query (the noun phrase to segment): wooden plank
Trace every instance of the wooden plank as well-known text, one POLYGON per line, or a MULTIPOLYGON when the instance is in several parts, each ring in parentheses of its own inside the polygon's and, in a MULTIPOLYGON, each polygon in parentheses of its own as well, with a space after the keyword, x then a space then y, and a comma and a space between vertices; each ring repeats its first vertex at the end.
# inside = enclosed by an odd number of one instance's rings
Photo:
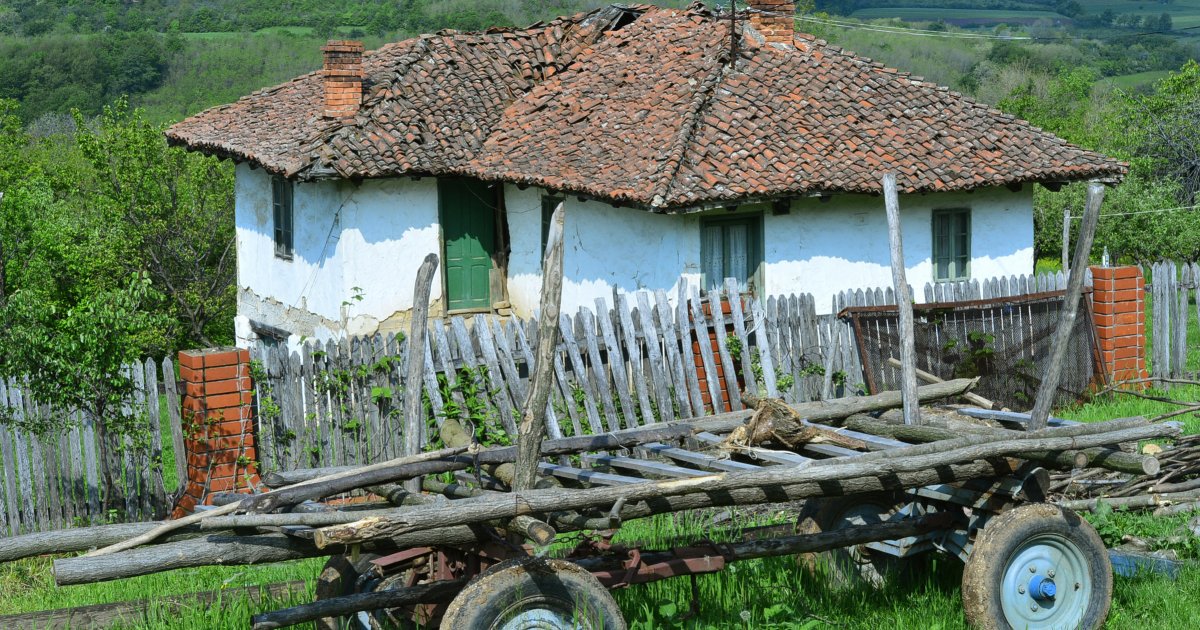
POLYGON ((120 457, 120 461, 123 467, 123 477, 119 483, 123 490, 125 510, 125 520, 132 521, 141 520, 140 505, 138 498, 139 491, 137 470, 133 455, 133 446, 131 437, 117 435, 118 439, 123 448, 120 457))
POLYGON ((603 298, 596 298, 597 318, 601 336, 603 340, 613 381, 613 385, 619 400, 626 428, 635 428, 640 425, 637 415, 637 411, 632 398, 629 381, 629 373, 624 358, 624 354, 615 336, 612 320, 615 312, 608 308, 603 298))
POLYGON ((360 336, 349 338, 350 356, 349 394, 351 401, 352 421, 355 427, 349 434, 354 446, 354 461, 358 464, 364 464, 371 461, 370 438, 373 434, 370 418, 370 367, 371 363, 367 337, 360 336))
POLYGON ((457 369, 454 362, 450 344, 446 334, 445 325, 436 322, 433 328, 433 339, 437 347, 437 363, 438 369, 445 379, 450 392, 449 398, 458 410, 458 419, 466 419, 467 415, 465 400, 459 387, 457 369))
POLYGON ((691 324, 693 328, 702 361, 713 413, 721 413, 726 410, 721 400, 721 390, 706 323, 698 290, 693 285, 688 302, 692 320, 691 324))
POLYGON ((631 378, 634 384, 641 410, 642 425, 651 424, 656 421, 650 400, 649 391, 646 382, 646 373, 643 363, 643 357, 636 339, 636 334, 630 309, 626 296, 614 289, 614 303, 620 328, 625 344, 627 361, 631 372, 631 378))
POLYGON ((674 329, 678 336, 681 354, 681 364, 687 384, 687 390, 690 406, 690 416, 695 417, 705 416, 705 411, 701 389, 696 367, 697 358, 693 352, 692 332, 688 317, 688 300, 686 290, 686 283, 680 281, 674 315, 675 319, 674 329))
POLYGON ((83 418, 83 454, 88 492, 88 501, 90 513, 93 517, 101 517, 102 490, 99 478, 99 459, 96 452, 97 438, 95 428, 95 419, 88 413, 83 418))
MULTIPOLYGON (((134 464, 139 477, 140 517, 145 520, 156 518, 159 494, 155 490, 155 468, 152 462, 158 462, 161 457, 161 433, 158 427, 158 409, 149 407, 150 398, 147 388, 146 374, 147 368, 146 363, 134 362, 130 367, 134 385, 134 411, 140 418, 144 418, 146 425, 144 430, 149 433, 150 442, 134 450, 135 459, 134 464), (155 436, 157 436, 157 450, 155 446, 155 436)), ((149 368, 152 379, 154 370, 152 362, 149 368)), ((157 486, 161 488, 160 476, 157 486)))
MULTIPOLYGON (((779 373, 792 376, 791 355, 788 342, 790 335, 779 333, 779 300, 774 295, 767 299, 765 311, 765 322, 767 345, 779 373)), ((791 403, 797 401, 796 393, 799 388, 797 383, 793 380, 793 387, 782 393, 783 398, 791 403)))
POLYGON ((667 464, 660 462, 628 457, 601 454, 599 455, 585 455, 581 457, 583 461, 593 466, 603 466, 634 471, 639 473, 658 477, 677 478, 689 478, 703 476, 710 474, 693 469, 667 464))
MULTIPOLYGON (((61 429, 55 428, 41 436, 42 457, 46 478, 48 494, 44 496, 48 501, 48 526, 52 529, 60 529, 64 528, 63 519, 63 506, 60 494, 61 478, 60 462, 57 453, 58 434, 61 429)), ((49 412, 49 408, 44 408, 43 412, 49 412)))
POLYGON ((637 291, 636 296, 638 304, 638 316, 634 324, 639 331, 647 352, 659 421, 673 421, 675 417, 672 400, 668 390, 669 378, 664 369, 663 358, 660 346, 660 337, 654 322, 653 313, 648 293, 644 291, 637 291))
POLYGON ((665 291, 659 289, 655 294, 655 305, 653 311, 661 337, 664 350, 665 370, 669 377, 674 394, 673 398, 678 406, 678 418, 691 418, 702 414, 693 413, 689 395, 688 384, 680 351, 679 340, 674 324, 673 310, 670 306, 665 291))
MULTIPOLYGON (((0 423, 0 456, 4 457, 3 479, 5 500, 3 508, 6 512, 9 535, 16 535, 22 532, 21 523, 19 487, 17 476, 17 464, 14 456, 13 439, 8 426, 0 423)), ((7 384, 0 378, 0 406, 7 407, 7 384)))
MULTIPOLYGON (((521 355, 524 359, 529 374, 534 375, 536 367, 535 351, 521 326, 516 320, 509 320, 510 329, 515 339, 515 343, 520 349, 521 355)), ((554 398, 552 389, 551 397, 548 399, 545 411, 546 425, 546 430, 550 437, 556 439, 564 437, 554 406, 554 398)), ((555 379, 559 378, 556 371, 555 379)), ((569 406, 565 402, 563 406, 569 406)))
MULTIPOLYGON (((3 456, 4 448, 0 445, 0 536, 13 536, 18 533, 9 524, 11 504, 9 500, 12 492, 7 467, 8 460, 3 456)), ((8 438, 6 426, 0 422, 0 441, 7 442, 8 438)), ((0 380, 0 393, 2 393, 5 387, 2 380, 0 380)))
MULTIPOLYGON (((37 526, 43 532, 47 532, 54 527, 50 523, 49 487, 46 480, 48 472, 44 458, 44 452, 46 452, 42 445, 42 438, 32 431, 28 433, 29 439, 29 451, 31 468, 34 475, 34 487, 37 495, 34 499, 34 505, 37 512, 37 526)), ((31 398, 26 398, 25 402, 26 416, 37 419, 37 406, 31 398)))
POLYGON ((171 432, 176 476, 180 489, 187 479, 186 452, 181 416, 181 408, 174 365, 172 359, 168 356, 163 359, 161 364, 162 378, 168 416, 168 425, 171 432))
POLYGON ((729 405, 732 411, 738 411, 744 408, 741 400, 736 371, 733 360, 728 348, 727 339, 726 320, 720 295, 714 305, 710 296, 710 303, 711 323, 717 345, 718 355, 722 368, 729 405))
MULTIPOLYGON (((68 440, 70 432, 70 427, 64 426, 57 433, 55 448, 58 464, 58 475, 56 483, 59 488, 63 523, 62 527, 72 527, 76 522, 76 509, 77 501, 74 483, 75 477, 73 471, 68 440)), ((0 484, 0 506, 3 503, 3 488, 0 484)), ((3 508, 0 507, 0 521, 3 521, 3 508)), ((4 526, 0 526, 1 533, 4 526)), ((4 465, 0 461, 0 466, 4 465)))
MULTIPOLYGON (((811 353, 814 362, 819 361, 821 356, 821 348, 818 327, 819 320, 816 314, 816 308, 814 296, 810 294, 802 294, 798 296, 793 296, 792 300, 795 311, 797 330, 802 332, 802 343, 800 347, 806 356, 811 353)), ((809 377, 810 389, 810 395, 809 400, 815 399, 819 391, 821 380, 819 375, 814 374, 809 377)), ((802 365, 798 365, 798 369, 802 368, 802 365)))
POLYGON ((725 278, 725 291, 731 306, 731 316, 734 328, 734 335, 741 345, 740 360, 743 376, 747 387, 757 389, 752 363, 751 348, 745 326, 745 315, 743 310, 741 297, 736 280, 732 278, 725 278))
POLYGON ((1186 373, 1188 311, 1189 286, 1193 283, 1190 265, 1184 264, 1180 270, 1181 278, 1175 282, 1175 304, 1172 314, 1175 325, 1173 347, 1174 355, 1172 363, 1174 368, 1173 376, 1183 378, 1186 373))
MULTIPOLYGON (((340 402, 340 420, 337 426, 339 435, 342 439, 342 450, 343 462, 347 465, 353 465, 359 463, 357 448, 357 430, 349 428, 356 419, 353 395, 353 385, 354 361, 350 351, 350 342, 348 338, 344 337, 337 342, 338 355, 337 359, 344 388, 339 388, 340 402)), ((419 380, 415 391, 420 391, 419 380)))
POLYGON ((544 475, 586 483, 594 485, 609 486, 627 485, 646 482, 647 480, 638 478, 582 469, 568 466, 539 462, 539 471, 544 475))
MULTIPOLYGON (((755 459, 774 464, 793 465, 809 464, 813 459, 790 452, 756 447, 745 448, 746 453, 755 459)), ((724 442, 726 438, 707 432, 701 432, 694 435, 697 440, 709 444, 718 445, 724 442)))
POLYGON ((562 342, 572 366, 572 372, 582 394, 584 408, 588 421, 588 428, 591 433, 599 433, 604 431, 594 397, 593 389, 587 375, 587 371, 574 336, 573 324, 569 316, 562 314, 559 320, 562 342))
POLYGON ((585 307, 581 307, 576 318, 576 328, 579 335, 583 340, 591 370, 593 384, 605 415, 609 431, 616 431, 622 428, 612 396, 615 386, 610 386, 606 369, 599 350, 597 327, 593 313, 585 307))
POLYGON ((580 436, 585 434, 581 422, 581 416, 578 405, 573 394, 571 383, 566 375, 564 363, 561 352, 554 353, 554 369, 557 382, 574 431, 574 436, 580 436))
POLYGON ((751 300, 751 311, 754 323, 753 333, 763 377, 763 386, 768 397, 773 398, 779 398, 778 387, 775 372, 773 353, 770 343, 770 335, 767 331, 767 321, 761 304, 756 300, 751 300))
POLYGON ((492 393, 492 400, 496 403, 503 426, 508 435, 515 439, 517 435, 517 427, 514 415, 514 408, 513 401, 509 396, 508 387, 505 381, 503 372, 500 367, 490 329, 483 315, 476 314, 473 319, 473 326, 472 331, 479 344, 480 351, 487 369, 488 380, 491 384, 488 389, 492 393))
MULTIPOLYGON (((435 425, 440 429, 444 421, 445 415, 445 406, 437 379, 437 372, 434 366, 433 351, 434 342, 432 333, 427 332, 425 343, 425 349, 423 357, 424 364, 422 376, 426 394, 430 401, 431 410, 433 414, 435 425)), ((423 440, 422 446, 423 448, 430 442, 430 436, 426 435, 423 440)), ((429 325, 433 328, 441 328, 440 323, 435 321, 429 325)), ((377 386, 382 387, 388 387, 386 382, 380 381, 377 386)), ((387 428, 380 424, 380 431, 387 431, 387 428)), ((395 390, 391 390, 394 396, 395 390)))
POLYGON ((86 517, 86 495, 82 480, 82 474, 81 460, 79 452, 80 440, 77 422, 71 422, 71 426, 63 432, 60 442, 60 452, 64 462, 65 475, 64 480, 64 506, 66 510, 66 517, 72 525, 83 521, 86 517))
POLYGON ((37 519, 33 500, 34 494, 29 455, 28 440, 23 429, 17 428, 24 415, 24 410, 21 386, 15 381, 9 381, 9 406, 14 415, 18 425, 13 427, 14 446, 17 463, 17 470, 19 485, 18 491, 21 504, 21 520, 24 531, 35 531, 37 526, 37 519))
POLYGON ((761 469, 761 467, 728 459, 723 459, 675 447, 671 447, 660 443, 649 443, 642 446, 645 450, 670 459, 691 464, 707 470, 730 472, 738 472, 761 469))
POLYGON ((164 517, 167 507, 166 491, 163 476, 163 441, 161 407, 158 389, 157 366, 153 359, 147 358, 142 364, 144 403, 149 426, 150 438, 149 450, 147 454, 150 465, 148 469, 148 498, 150 507, 148 514, 150 518, 158 519, 164 517))

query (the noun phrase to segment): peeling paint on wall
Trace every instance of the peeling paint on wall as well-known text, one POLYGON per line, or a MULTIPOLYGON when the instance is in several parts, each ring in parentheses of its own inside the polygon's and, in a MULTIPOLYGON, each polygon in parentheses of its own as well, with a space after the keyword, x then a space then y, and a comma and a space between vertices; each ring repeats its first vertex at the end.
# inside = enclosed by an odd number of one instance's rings
MULTIPOLYGON (((244 346, 252 337, 250 319, 290 332, 295 345, 301 336, 316 339, 407 330, 417 267, 427 253, 442 254, 435 178, 316 182, 295 184, 295 250, 291 261, 274 256, 269 175, 243 164, 237 167, 238 339, 244 346)), ((566 198, 563 310, 596 309, 598 299, 611 306, 613 291, 664 290, 673 300, 680 286, 700 286, 701 218, 730 216, 724 209, 688 215, 663 215, 570 197, 566 198)), ((880 197, 842 194, 824 202, 815 198, 794 199, 787 214, 773 214, 769 203, 739 207, 737 212, 762 211, 764 258, 757 277, 764 295, 810 291, 816 296, 818 312, 829 312, 832 294, 844 289, 891 285, 885 211, 880 197)), ((1032 186, 1014 192, 1000 187, 973 192, 901 196, 907 278, 917 288, 932 279, 931 246, 933 209, 971 208, 971 274, 978 278, 1030 273, 1033 267, 1032 186)), ((512 313, 529 318, 537 309, 541 285, 542 190, 505 185, 504 192, 509 234, 507 293, 512 313)), ((441 281, 434 283, 432 315, 442 316, 441 281)))

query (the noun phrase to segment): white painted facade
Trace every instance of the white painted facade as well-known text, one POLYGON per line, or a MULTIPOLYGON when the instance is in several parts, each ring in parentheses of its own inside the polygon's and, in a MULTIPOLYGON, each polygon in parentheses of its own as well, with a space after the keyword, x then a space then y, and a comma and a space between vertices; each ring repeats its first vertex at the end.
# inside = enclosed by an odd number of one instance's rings
MULTIPOLYGON (((242 164, 237 167, 238 341, 243 346, 253 338, 251 320, 291 332, 290 344, 297 344, 301 336, 323 339, 338 336, 407 329, 417 266, 428 253, 442 254, 435 178, 297 183, 294 189, 294 253, 291 261, 274 256, 270 175, 242 164)), ((725 210, 682 215, 661 215, 568 196, 566 206, 563 309, 569 313, 583 306, 594 309, 598 298, 610 303, 614 287, 621 292, 664 289, 673 299, 681 282, 699 287, 701 275, 701 225, 704 217, 734 216, 725 210)), ((891 285, 886 217, 881 197, 842 194, 823 201, 816 198, 794 199, 787 214, 774 215, 769 203, 738 207, 734 214, 757 213, 762 217, 762 263, 756 278, 763 295, 807 292, 816 295, 818 312, 829 312, 836 291, 891 285)), ((907 280, 916 288, 932 280, 932 212, 937 209, 970 208, 972 278, 1031 273, 1033 269, 1032 185, 1015 192, 999 187, 971 192, 909 195, 900 197, 907 280)), ((507 299, 514 314, 529 316, 539 301, 542 209, 540 189, 503 185, 508 234, 507 299)), ((432 312, 441 314, 442 285, 434 283, 432 312)))

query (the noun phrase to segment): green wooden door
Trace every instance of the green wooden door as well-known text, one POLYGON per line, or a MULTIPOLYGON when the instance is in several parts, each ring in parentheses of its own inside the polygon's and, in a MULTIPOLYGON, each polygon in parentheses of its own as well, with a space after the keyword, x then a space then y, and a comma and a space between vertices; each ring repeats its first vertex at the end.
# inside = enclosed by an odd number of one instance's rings
POLYGON ((490 294, 490 273, 493 266, 492 258, 495 248, 495 233, 496 211, 495 192, 486 183, 465 179, 439 179, 438 186, 440 218, 443 232, 445 271, 448 306, 449 310, 490 308, 492 302, 490 294))

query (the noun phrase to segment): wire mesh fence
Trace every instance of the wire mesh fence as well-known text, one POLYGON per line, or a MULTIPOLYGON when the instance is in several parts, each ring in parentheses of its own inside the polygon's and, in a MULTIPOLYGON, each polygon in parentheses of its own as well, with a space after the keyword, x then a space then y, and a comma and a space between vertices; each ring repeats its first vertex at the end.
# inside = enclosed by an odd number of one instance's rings
MULTIPOLYGON (((976 393, 1013 409, 1026 409, 1031 406, 1041 380, 1041 367, 1050 353, 1051 339, 1064 304, 1064 291, 1053 291, 1029 295, 914 306, 917 367, 941 378, 980 377, 976 393)), ((842 313, 852 323, 862 359, 866 384, 872 393, 899 387, 901 371, 888 361, 901 355, 897 310, 895 306, 850 307, 842 313)), ((1056 403, 1069 404, 1080 399, 1092 387, 1096 374, 1096 347, 1090 307, 1085 297, 1073 327, 1056 403)))

